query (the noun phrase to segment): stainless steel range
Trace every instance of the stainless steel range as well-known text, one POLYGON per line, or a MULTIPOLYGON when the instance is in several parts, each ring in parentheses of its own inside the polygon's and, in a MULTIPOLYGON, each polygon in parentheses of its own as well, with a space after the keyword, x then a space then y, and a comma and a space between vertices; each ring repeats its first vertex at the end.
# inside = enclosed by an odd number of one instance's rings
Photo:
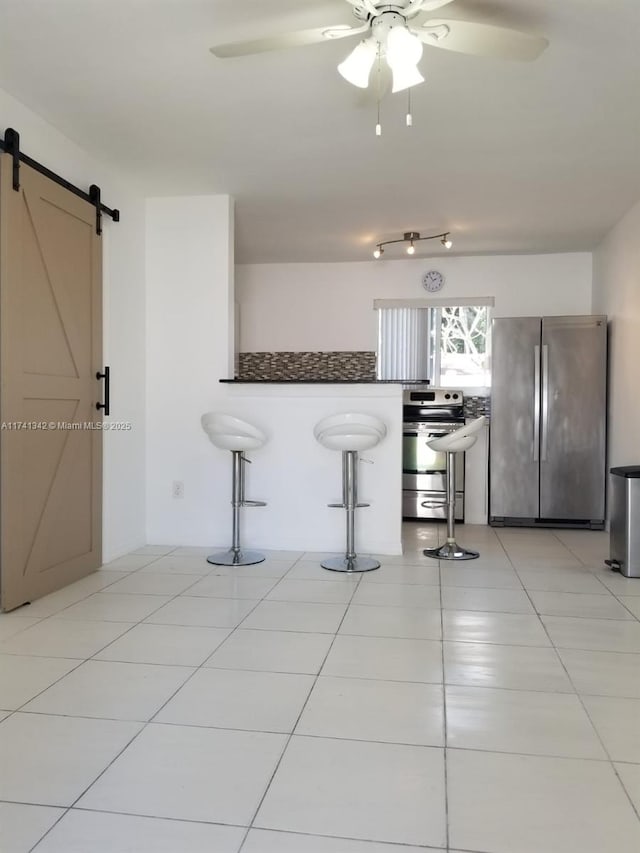
MULTIPOLYGON (((463 392, 459 390, 427 388, 406 387, 403 393, 403 519, 431 519, 438 520, 446 518, 446 453, 433 451, 428 445, 428 441, 459 428, 465 422, 463 392)), ((456 466, 456 521, 464 521, 464 453, 459 453, 456 466)))

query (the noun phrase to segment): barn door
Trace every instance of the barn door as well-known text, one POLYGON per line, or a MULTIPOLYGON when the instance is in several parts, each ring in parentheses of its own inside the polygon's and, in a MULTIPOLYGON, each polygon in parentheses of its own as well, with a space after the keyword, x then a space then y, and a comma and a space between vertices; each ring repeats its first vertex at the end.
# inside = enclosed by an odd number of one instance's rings
POLYGON ((24 164, 20 169, 20 191, 13 190, 10 155, 0 156, 0 444, 0 605, 6 611, 60 588, 96 569, 101 564, 102 418, 95 405, 102 391, 95 374, 102 367, 101 238, 95 234, 96 208, 24 164))

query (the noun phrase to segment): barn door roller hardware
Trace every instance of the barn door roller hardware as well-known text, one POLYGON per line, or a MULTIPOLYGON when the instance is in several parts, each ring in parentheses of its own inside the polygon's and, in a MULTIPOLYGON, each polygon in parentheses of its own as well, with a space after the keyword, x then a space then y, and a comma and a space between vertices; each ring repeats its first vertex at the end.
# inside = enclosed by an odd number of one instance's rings
POLYGON ((11 155, 13 162, 12 179, 13 189, 18 192, 20 188, 20 163, 24 163, 72 193, 95 206, 96 210, 96 232, 99 236, 102 232, 102 213, 108 214, 114 222, 120 222, 120 213, 118 209, 111 209, 102 203, 100 187, 92 184, 88 193, 77 187, 48 168, 20 151, 20 134, 12 128, 6 128, 4 136, 4 140, 0 139, 0 149, 11 155))

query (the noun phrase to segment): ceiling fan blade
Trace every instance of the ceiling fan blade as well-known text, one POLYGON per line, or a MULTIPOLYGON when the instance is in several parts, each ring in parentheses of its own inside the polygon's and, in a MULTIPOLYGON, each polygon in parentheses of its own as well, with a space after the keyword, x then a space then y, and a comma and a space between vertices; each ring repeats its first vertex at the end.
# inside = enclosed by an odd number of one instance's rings
POLYGON ((480 23, 450 19, 431 19, 423 23, 422 28, 415 31, 419 38, 428 45, 448 50, 474 55, 511 60, 528 61, 536 59, 548 45, 548 40, 542 37, 527 33, 480 23))
POLYGON ((434 11, 453 2, 453 0, 425 0, 420 7, 419 11, 424 12, 429 12, 434 11))
POLYGON ((347 25, 339 25, 309 29, 248 41, 211 46, 210 50, 217 58, 230 58, 293 47, 307 45, 352 36, 369 30, 369 23, 363 26, 354 28, 347 25))

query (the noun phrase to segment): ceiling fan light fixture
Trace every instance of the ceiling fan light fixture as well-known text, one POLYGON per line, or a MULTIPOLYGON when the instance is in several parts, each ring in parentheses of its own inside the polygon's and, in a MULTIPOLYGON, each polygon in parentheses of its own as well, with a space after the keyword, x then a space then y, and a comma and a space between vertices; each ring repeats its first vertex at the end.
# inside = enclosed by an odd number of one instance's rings
POLYGON ((405 26, 394 26, 388 34, 386 44, 386 53, 388 62, 393 67, 394 62, 402 62, 413 65, 417 64, 422 57, 423 51, 423 44, 421 40, 405 26))
POLYGON ((403 68, 392 67, 393 75, 392 93, 396 93, 411 88, 424 82, 425 79, 416 66, 401 67, 403 68))
POLYGON ((355 86, 364 89, 368 87, 370 73, 377 55, 378 48, 375 41, 369 39, 361 41, 338 67, 338 71, 345 80, 355 86))
POLYGON ((392 93, 402 91, 424 82, 424 78, 418 69, 417 64, 421 59, 423 51, 423 44, 419 38, 403 26, 392 28, 387 37, 386 52, 387 61, 393 73, 393 80, 392 93))

